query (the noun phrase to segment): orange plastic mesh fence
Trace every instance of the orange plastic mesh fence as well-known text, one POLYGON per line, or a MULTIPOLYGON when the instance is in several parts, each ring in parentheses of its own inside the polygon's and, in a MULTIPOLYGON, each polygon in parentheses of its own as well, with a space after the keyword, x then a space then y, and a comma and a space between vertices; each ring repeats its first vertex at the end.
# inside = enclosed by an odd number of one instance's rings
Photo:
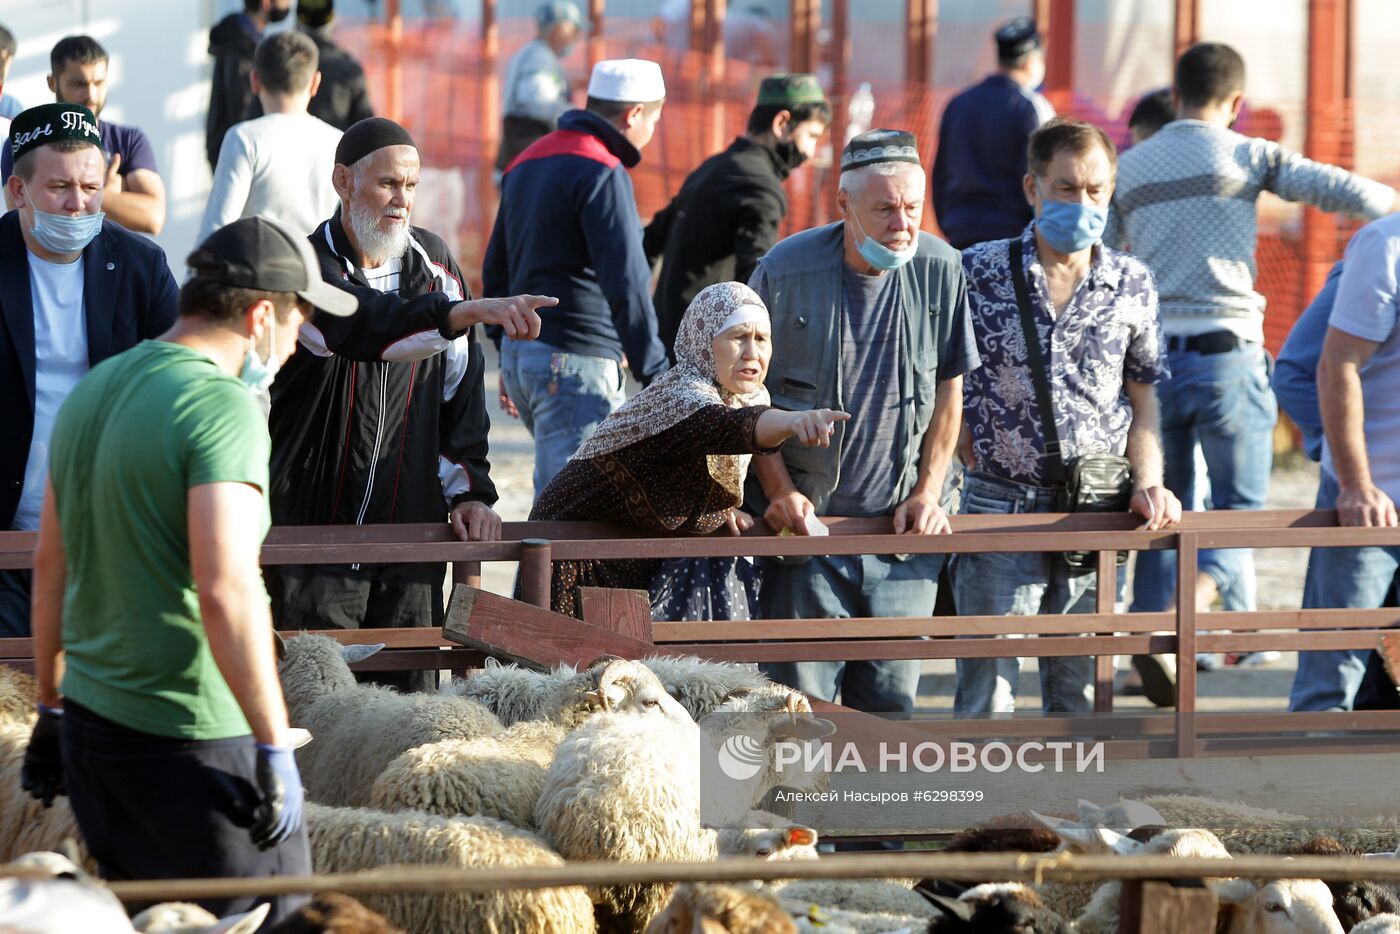
MULTIPOLYGON (((407 20, 397 43, 384 24, 346 21, 336 38, 365 63, 375 107, 384 114, 397 100, 400 118, 417 139, 425 166, 414 221, 443 235, 454 249, 469 280, 479 290, 481 261, 498 203, 492 176, 498 133, 500 82, 509 56, 534 35, 533 21, 514 18, 500 21, 500 51, 494 61, 484 61, 479 23, 453 20, 407 20)), ((590 60, 619 57, 646 57, 662 63, 669 95, 656 136, 632 175, 643 220, 665 205, 691 170, 742 132, 761 77, 779 69, 788 45, 787 23, 779 22, 764 35, 727 33, 729 57, 716 72, 706 56, 678 48, 651 19, 607 16, 604 38, 582 42, 565 63, 580 103, 590 60)), ((938 24, 929 84, 909 84, 903 80, 903 21, 852 22, 852 61, 843 91, 831 95, 836 124, 813 163, 796 171, 788 183, 790 208, 784 234, 834 220, 837 173, 831 166, 831 151, 839 152, 851 94, 868 81, 876 103, 874 124, 913 130, 929 165, 936 150, 938 118, 951 95, 992 67, 990 34, 998 21, 1027 4, 1008 0, 980 5, 975 16, 938 24)), ((1127 145, 1126 119, 1139 94, 1170 83, 1171 0, 1140 0, 1132 29, 1124 31, 1102 21, 1076 24, 1076 91, 1056 99, 1062 112, 1099 123, 1119 145, 1127 145)), ((1212 37, 1237 44, 1249 63, 1252 94, 1238 128, 1247 134, 1271 137, 1298 151, 1304 145, 1306 0, 1279 0, 1277 29, 1257 37, 1223 4, 1205 3, 1204 27, 1212 37)), ((1261 200, 1257 285, 1268 300, 1266 341, 1275 352, 1311 295, 1305 293, 1302 209, 1267 195, 1261 200)), ((1379 100, 1357 100, 1355 128, 1342 113, 1317 130, 1333 135, 1343 160, 1355 159, 1358 169, 1386 180, 1397 174, 1389 141, 1400 112, 1388 85, 1376 88, 1379 100)), ((1379 85, 1363 65, 1383 66, 1381 52, 1358 45, 1358 88, 1379 85)), ((1335 251, 1318 261, 1324 267, 1341 252, 1356 223, 1338 223, 1335 251)), ((819 76, 830 90, 831 68, 823 63, 819 76)), ((932 209, 925 210, 924 227, 936 232, 932 209)), ((1381 0, 1360 0, 1365 9, 1381 0)))

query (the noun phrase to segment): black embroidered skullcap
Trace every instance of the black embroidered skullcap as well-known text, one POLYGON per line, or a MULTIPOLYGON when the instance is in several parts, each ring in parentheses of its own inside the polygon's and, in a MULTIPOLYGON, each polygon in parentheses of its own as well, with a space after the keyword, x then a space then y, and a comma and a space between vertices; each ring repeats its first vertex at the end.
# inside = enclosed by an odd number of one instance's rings
POLYGON ((14 163, 33 149, 65 139, 76 139, 88 142, 101 150, 101 138, 95 117, 88 108, 70 103, 50 103, 29 108, 16 115, 11 123, 9 142, 14 163))
POLYGON ((921 165, 914 134, 906 131, 890 129, 873 129, 852 138, 845 148, 841 158, 841 172, 883 162, 904 162, 921 165))
POLYGON ((366 156, 388 146, 405 145, 417 148, 413 138, 402 126, 391 120, 380 117, 370 117, 357 122, 344 132, 336 149, 335 164, 351 166, 366 156))

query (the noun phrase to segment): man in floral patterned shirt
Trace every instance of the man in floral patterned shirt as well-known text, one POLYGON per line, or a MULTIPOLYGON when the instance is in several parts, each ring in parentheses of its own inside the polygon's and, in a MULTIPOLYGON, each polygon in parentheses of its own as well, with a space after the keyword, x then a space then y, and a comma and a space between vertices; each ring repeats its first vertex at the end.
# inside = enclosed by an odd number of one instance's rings
MULTIPOLYGON (((1164 487, 1155 385, 1165 374, 1156 289, 1148 268, 1134 257, 1105 247, 1100 241, 1114 184, 1117 157, 1112 144, 1097 126, 1058 118, 1032 134, 1024 190, 1036 217, 1020 236, 1022 262, 1042 357, 1048 366, 1055 423, 1065 462, 1087 453, 1127 454, 1135 487, 1130 507, 1154 529, 1176 524, 1181 503, 1164 487)), ((963 514, 1001 514, 1051 511, 1055 497, 1046 473, 1046 443, 1010 268, 1011 239, 982 243, 963 252, 975 339, 984 366, 965 376, 964 415, 970 445, 963 450, 970 469, 962 497, 963 514)), ((1095 574, 1075 572, 1056 554, 959 554, 953 568, 955 598, 961 615, 1016 615, 1093 612, 1095 600, 1095 574)), ((1020 664, 1019 658, 959 660, 955 712, 961 716, 1013 711, 1020 664)), ((1089 657, 1041 658, 1042 705, 1045 712, 1086 712, 1093 707, 1093 663, 1089 657)))

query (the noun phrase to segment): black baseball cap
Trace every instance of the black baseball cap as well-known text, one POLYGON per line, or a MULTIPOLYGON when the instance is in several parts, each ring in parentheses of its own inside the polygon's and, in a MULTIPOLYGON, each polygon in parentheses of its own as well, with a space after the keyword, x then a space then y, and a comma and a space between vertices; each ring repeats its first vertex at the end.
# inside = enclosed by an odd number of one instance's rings
POLYGON ((323 280, 319 263, 309 241, 268 218, 253 216, 239 219, 215 231, 188 257, 187 264, 196 277, 236 287, 265 291, 294 293, 320 311, 335 316, 350 316, 358 309, 358 301, 354 295, 323 280))

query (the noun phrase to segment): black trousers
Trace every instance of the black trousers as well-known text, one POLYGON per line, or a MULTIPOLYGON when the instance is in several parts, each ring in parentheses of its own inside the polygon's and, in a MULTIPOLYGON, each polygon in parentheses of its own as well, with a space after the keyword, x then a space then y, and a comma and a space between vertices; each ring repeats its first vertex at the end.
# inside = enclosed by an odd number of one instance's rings
MULTIPOLYGON (((66 787, 79 828, 105 880, 140 880, 186 878, 243 878, 311 874, 311 862, 304 824, 289 840, 265 852, 256 848, 248 833, 259 797, 254 776, 256 754, 252 736, 203 741, 191 741, 159 736, 123 727, 70 700, 66 702, 62 741, 66 787)), ((198 900, 200 905, 219 916, 248 911, 266 901, 273 903, 264 930, 308 901, 305 895, 198 900)))
POLYGON ((0 570, 0 637, 8 638, 27 637, 31 635, 30 609, 31 597, 32 571, 16 569, 14 570, 0 570))

